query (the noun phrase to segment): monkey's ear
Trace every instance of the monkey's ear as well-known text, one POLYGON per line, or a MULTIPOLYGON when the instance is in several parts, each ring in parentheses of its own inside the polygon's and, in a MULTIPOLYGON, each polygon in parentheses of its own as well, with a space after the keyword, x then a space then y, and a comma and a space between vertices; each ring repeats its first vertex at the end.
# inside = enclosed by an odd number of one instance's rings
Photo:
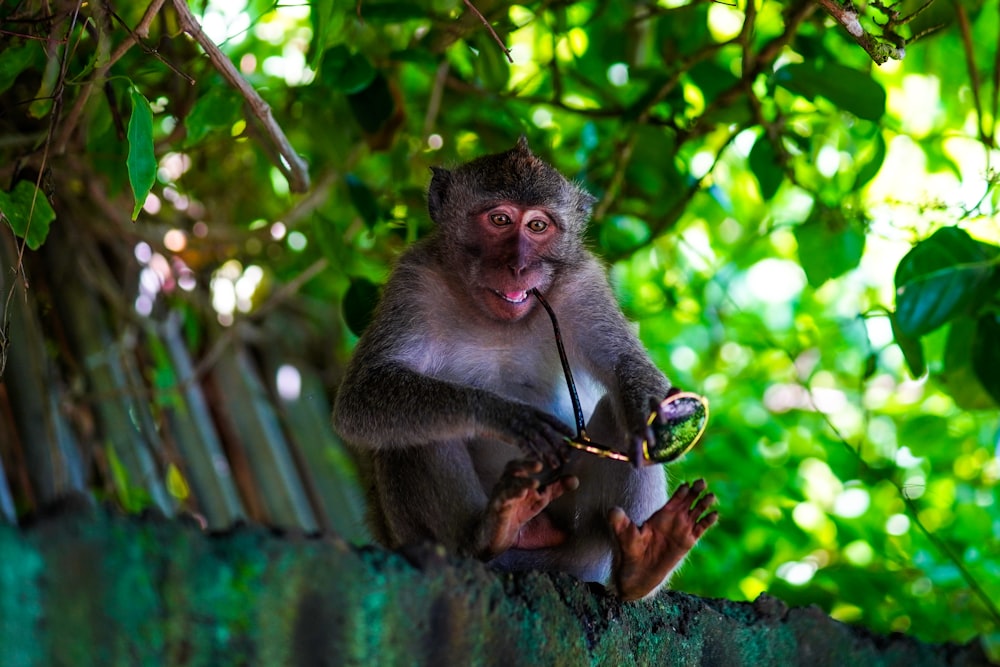
POLYGON ((440 216, 446 201, 449 187, 452 181, 452 173, 446 169, 433 166, 431 168, 433 175, 428 191, 428 209, 431 219, 436 223, 440 220, 440 216))
POLYGON ((528 140, 525 134, 521 134, 518 139, 515 145, 514 150, 518 152, 528 156, 532 155, 531 151, 528 144, 528 140))

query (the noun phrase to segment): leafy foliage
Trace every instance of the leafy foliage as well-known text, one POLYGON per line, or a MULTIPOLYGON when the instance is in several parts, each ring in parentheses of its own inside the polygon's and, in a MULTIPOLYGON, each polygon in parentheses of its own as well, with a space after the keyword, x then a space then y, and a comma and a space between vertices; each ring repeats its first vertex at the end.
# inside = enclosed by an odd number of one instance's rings
MULTIPOLYGON (((52 236, 72 228, 90 245, 79 276, 111 322, 115 341, 128 339, 135 319, 150 325, 178 319, 191 352, 214 362, 205 340, 290 348, 322 372, 330 392, 398 251, 428 230, 423 197, 429 167, 507 148, 523 132, 534 149, 600 197, 589 241, 608 262, 621 300, 658 364, 683 388, 702 391, 713 401, 706 442, 669 470, 672 478, 706 477, 721 501, 723 518, 673 583, 690 592, 741 599, 769 591, 794 604, 818 604, 838 618, 934 640, 966 641, 979 633, 1000 654, 1000 522, 997 406, 1000 402, 1000 347, 996 151, 998 2, 934 3, 912 16, 909 3, 873 5, 858 16, 836 2, 668 2, 474 3, 512 54, 513 64, 469 6, 457 0, 341 3, 321 0, 290 7, 260 0, 195 3, 198 21, 260 98, 250 99, 190 35, 195 34, 173 0, 148 17, 146 3, 86 4, 83 17, 34 1, 4 4, 0 78, 2 122, 0 210, 15 236, 41 252, 34 267, 51 267, 52 236), (296 169, 268 120, 277 120, 315 185, 297 194, 296 169)), ((100 483, 119 489, 120 501, 133 507, 143 497, 121 451, 109 449, 100 483)), ((146 354, 148 391, 163 402, 171 357, 146 354)), ((163 467, 161 482, 184 489, 176 468, 163 467)))

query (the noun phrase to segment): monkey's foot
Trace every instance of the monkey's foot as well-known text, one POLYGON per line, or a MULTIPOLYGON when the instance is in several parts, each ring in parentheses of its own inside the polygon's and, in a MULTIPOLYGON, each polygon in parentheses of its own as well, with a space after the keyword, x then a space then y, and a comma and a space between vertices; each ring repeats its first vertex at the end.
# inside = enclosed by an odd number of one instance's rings
POLYGON ((700 479, 690 485, 685 483, 678 487, 667 503, 640 526, 632 522, 622 509, 614 508, 609 515, 609 524, 615 536, 613 573, 613 583, 620 598, 624 600, 636 600, 646 596, 657 589, 680 563, 698 540, 718 519, 718 512, 705 513, 717 501, 713 493, 702 495, 708 485, 700 479))
POLYGON ((562 544, 568 537, 567 533, 557 528, 543 511, 551 502, 568 491, 576 489, 579 484, 578 478, 570 476, 558 479, 540 489, 540 482, 532 476, 539 474, 543 468, 541 462, 533 460, 516 460, 508 463, 503 475, 497 484, 476 535, 475 552, 482 559, 489 560, 512 548, 527 549, 537 549, 562 544))

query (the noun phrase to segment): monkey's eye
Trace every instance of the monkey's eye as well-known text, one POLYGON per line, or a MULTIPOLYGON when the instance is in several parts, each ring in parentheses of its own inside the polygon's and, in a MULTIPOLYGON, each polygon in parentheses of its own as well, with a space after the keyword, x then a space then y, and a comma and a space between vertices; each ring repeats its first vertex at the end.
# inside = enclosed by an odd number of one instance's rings
POLYGON ((526 224, 529 230, 535 233, 540 233, 546 230, 549 224, 547 221, 540 219, 533 219, 526 224))
POLYGON ((489 219, 492 224, 496 226, 506 226, 511 224, 511 218, 507 214, 503 213, 492 213, 489 215, 489 219))

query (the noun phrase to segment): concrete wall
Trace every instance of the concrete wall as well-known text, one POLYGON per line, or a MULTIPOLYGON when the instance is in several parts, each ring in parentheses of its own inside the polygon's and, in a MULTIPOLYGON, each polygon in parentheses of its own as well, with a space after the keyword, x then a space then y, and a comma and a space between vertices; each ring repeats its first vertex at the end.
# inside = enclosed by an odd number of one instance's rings
POLYGON ((258 527, 207 536, 194 524, 112 515, 100 509, 65 509, 26 528, 0 527, 0 663, 3 667, 151 665, 589 665, 847 665, 987 665, 978 647, 928 646, 903 636, 880 637, 832 620, 815 608, 789 610, 778 600, 764 596, 752 604, 704 599, 669 590, 653 601, 623 605, 598 586, 588 586, 566 576, 496 574, 478 562, 449 560, 431 546, 401 555, 374 548, 356 549, 337 539, 282 535, 258 527))

